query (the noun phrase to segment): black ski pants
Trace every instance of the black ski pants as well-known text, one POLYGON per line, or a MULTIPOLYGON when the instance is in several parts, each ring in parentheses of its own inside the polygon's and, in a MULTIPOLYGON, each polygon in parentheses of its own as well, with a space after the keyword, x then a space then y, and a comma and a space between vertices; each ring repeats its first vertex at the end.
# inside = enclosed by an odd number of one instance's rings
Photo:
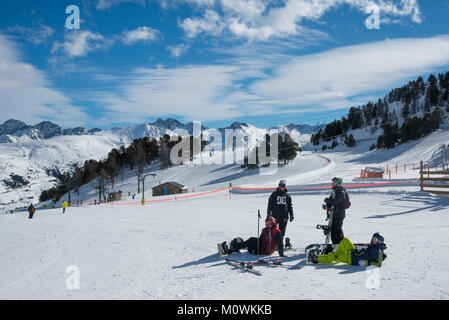
POLYGON ((344 234, 342 229, 343 223, 345 216, 344 214, 334 214, 334 216, 332 222, 331 235, 331 239, 333 244, 339 244, 344 237, 344 234))
POLYGON ((241 243, 236 244, 234 248, 230 249, 234 252, 237 252, 238 250, 245 249, 247 248, 248 252, 249 252, 252 254, 258 254, 259 250, 258 249, 258 243, 259 239, 256 237, 252 237, 247 240, 241 243))

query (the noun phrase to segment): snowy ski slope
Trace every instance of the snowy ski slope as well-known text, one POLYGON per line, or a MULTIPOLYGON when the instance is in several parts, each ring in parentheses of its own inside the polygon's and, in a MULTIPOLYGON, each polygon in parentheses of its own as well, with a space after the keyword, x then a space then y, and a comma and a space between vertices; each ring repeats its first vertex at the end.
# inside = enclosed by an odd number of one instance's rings
MULTIPOLYGON (((449 219, 449 199, 418 192, 417 183, 351 189, 351 203, 343 228, 346 236, 355 242, 367 242, 373 233, 379 232, 386 238, 388 258, 380 269, 345 266, 307 266, 297 269, 256 266, 264 275, 258 276, 230 266, 216 253, 216 243, 239 236, 245 238, 257 235, 257 209, 265 215, 268 193, 230 194, 227 190, 200 195, 205 191, 226 188, 231 180, 234 187, 274 187, 280 178, 285 178, 292 188, 307 185, 326 185, 333 176, 343 176, 345 183, 360 182, 356 179, 364 166, 438 159, 438 149, 449 142, 449 132, 442 130, 423 139, 391 150, 366 152, 366 146, 320 154, 306 152, 289 165, 279 168, 275 175, 270 176, 244 171, 238 165, 180 166, 161 171, 154 167, 147 168, 146 172, 155 172, 159 175, 146 181, 146 201, 167 200, 147 203, 144 207, 139 203, 141 194, 133 200, 127 195, 137 190, 137 179, 131 172, 118 179, 116 187, 125 192, 125 200, 113 204, 89 205, 69 208, 63 216, 61 208, 36 211, 35 219, 29 220, 25 211, 0 216, 0 299, 265 299, 449 299, 449 270, 447 266, 449 219), (198 196, 168 200, 173 197, 151 198, 151 186, 172 180, 185 184, 198 196), (79 270, 80 289, 69 290, 66 285, 74 269, 79 270)), ((297 250, 289 252, 284 262, 288 266, 302 265, 305 257, 301 249, 310 243, 324 241, 324 235, 314 227, 325 222, 321 204, 330 191, 320 189, 313 192, 292 192, 295 220, 287 226, 287 233, 297 250)), ((82 188, 79 200, 89 201, 97 197, 94 182, 82 188)), ((417 179, 417 173, 408 172, 393 178, 407 180, 417 179)), ((235 259, 249 260, 255 259, 243 250, 235 259)))

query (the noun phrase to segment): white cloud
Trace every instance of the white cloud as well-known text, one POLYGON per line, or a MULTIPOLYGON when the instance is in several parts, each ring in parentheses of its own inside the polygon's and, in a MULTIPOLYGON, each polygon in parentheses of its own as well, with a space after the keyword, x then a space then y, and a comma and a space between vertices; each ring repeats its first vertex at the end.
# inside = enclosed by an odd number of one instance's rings
POLYGON ((159 31, 146 26, 143 26, 136 29, 129 31, 124 31, 121 36, 120 39, 124 44, 129 45, 136 44, 134 43, 140 42, 144 42, 153 41, 157 39, 160 33, 159 31))
POLYGON ((51 51, 52 53, 56 53, 61 51, 70 58, 86 56, 90 52, 108 48, 113 44, 113 40, 106 39, 104 36, 98 33, 94 33, 88 30, 82 31, 71 31, 66 34, 64 42, 55 42, 51 51))
POLYGON ((15 43, 0 33, 0 98, 1 104, 0 123, 11 118, 15 118, 30 123, 35 123, 44 119, 51 119, 63 126, 72 126, 85 124, 88 118, 81 108, 74 106, 69 98, 57 90, 53 89, 45 74, 31 65, 23 62, 19 52, 17 51, 15 43))
POLYGON ((217 65, 209 65, 205 66, 190 66, 168 69, 161 67, 154 69, 139 69, 134 72, 134 80, 122 82, 120 88, 114 89, 114 93, 98 93, 97 97, 103 95, 101 102, 104 107, 110 114, 112 119, 117 119, 123 122, 150 117, 164 117, 172 115, 188 120, 205 120, 228 119, 242 115, 239 104, 244 99, 246 94, 240 90, 235 78, 234 73, 239 67, 217 65))
POLYGON ((227 53, 234 57, 222 60, 219 65, 196 65, 173 68, 140 69, 122 79, 114 78, 111 92, 103 92, 95 94, 111 118, 132 122, 141 118, 175 116, 190 120, 227 120, 244 116, 260 116, 317 112, 346 108, 368 102, 367 97, 379 96, 379 92, 386 92, 428 72, 439 71, 449 65, 449 36, 444 35, 438 37, 423 39, 397 39, 339 48, 305 56, 295 57, 284 54, 275 54, 271 57, 269 49, 264 55, 250 46, 239 55, 231 50, 227 53))
POLYGON ((181 56, 186 53, 190 46, 186 44, 178 44, 180 45, 172 46, 167 46, 167 50, 171 51, 170 52, 171 57, 178 58, 181 56))
POLYGON ((137 3, 143 5, 145 5, 145 0, 97 0, 96 8, 99 10, 105 10, 110 8, 110 7, 118 5, 122 3, 137 3))
POLYGON ((51 27, 40 24, 37 28, 33 28, 29 27, 16 25, 7 29, 8 32, 13 33, 17 33, 21 35, 27 41, 33 44, 38 45, 47 42, 49 38, 53 37, 54 31, 51 27))
POLYGON ((390 90, 408 80, 428 72, 438 70, 449 65, 449 36, 445 35, 436 37, 423 39, 397 39, 345 47, 331 50, 321 53, 293 58, 275 69, 273 75, 268 78, 257 81, 250 86, 250 92, 261 97, 266 101, 279 106, 290 107, 313 105, 320 106, 325 110, 334 106, 349 107, 351 97, 381 90, 390 90))
MULTIPOLYGON (((157 30, 146 26, 142 26, 130 31, 124 31, 119 35, 115 35, 110 37, 106 37, 99 33, 95 33, 88 30, 76 31, 71 31, 66 33, 65 38, 63 42, 55 42, 50 53, 57 54, 61 54, 64 56, 71 58, 83 57, 88 55, 88 53, 100 50, 106 50, 112 47, 118 42, 120 42, 126 45, 133 45, 139 42, 149 42, 157 40, 160 36, 160 32, 157 30)), ((53 58, 54 61, 61 60, 53 58)))
MULTIPOLYGON (((306 20, 315 21, 319 19, 330 10, 342 5, 346 4, 365 13, 366 9, 374 4, 378 5, 382 18, 394 17, 403 18, 410 17, 416 23, 421 23, 421 13, 416 0, 394 0, 388 1, 378 0, 285 0, 281 2, 283 6, 278 5, 279 1, 263 0, 218 0, 221 16, 214 7, 214 2, 200 6, 204 12, 203 16, 184 19, 180 24, 189 37, 194 37, 202 33, 217 35, 226 30, 237 37, 250 40, 265 41, 275 37, 279 38, 302 35, 305 28, 299 24, 306 20)), ((192 0, 183 0, 189 2, 192 0)))
POLYGON ((194 37, 203 32, 215 35, 217 35, 221 33, 224 27, 224 24, 219 14, 212 10, 206 10, 203 18, 187 18, 178 24, 183 28, 186 33, 188 37, 194 37))

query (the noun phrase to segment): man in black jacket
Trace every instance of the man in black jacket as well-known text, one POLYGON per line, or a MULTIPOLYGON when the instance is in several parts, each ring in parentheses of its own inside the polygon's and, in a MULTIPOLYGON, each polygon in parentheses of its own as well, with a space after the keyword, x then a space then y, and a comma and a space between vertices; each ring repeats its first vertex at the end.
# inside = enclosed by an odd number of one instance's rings
MULTIPOLYGON (((291 197, 288 193, 286 187, 286 180, 281 180, 277 189, 273 192, 269 198, 268 204, 267 215, 275 218, 278 223, 283 237, 285 236, 286 228, 288 221, 293 221, 294 218, 292 205, 292 201, 291 197)), ((286 246, 289 246, 289 243, 286 243, 286 246)))
POLYGON ((329 209, 333 210, 333 216, 331 232, 331 238, 333 244, 339 244, 342 239, 344 238, 344 234, 342 229, 343 223, 345 216, 345 208, 346 194, 342 186, 343 180, 344 179, 335 177, 332 180, 332 192, 329 198, 323 199, 329 209))

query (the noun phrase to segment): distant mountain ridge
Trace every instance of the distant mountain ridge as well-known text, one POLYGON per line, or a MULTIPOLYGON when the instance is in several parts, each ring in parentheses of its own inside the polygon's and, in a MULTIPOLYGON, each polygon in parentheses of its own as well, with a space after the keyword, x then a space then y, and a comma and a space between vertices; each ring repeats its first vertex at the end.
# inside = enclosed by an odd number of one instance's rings
MULTIPOLYGON (((158 139, 165 134, 173 134, 178 130, 184 130, 193 135, 193 121, 185 124, 173 118, 169 118, 165 120, 159 119, 152 123, 146 123, 138 125, 123 127, 117 127, 107 130, 102 130, 97 128, 91 129, 80 127, 64 129, 50 121, 44 121, 32 126, 18 120, 12 119, 8 120, 0 125, 0 143, 14 143, 48 139, 56 136, 77 135, 90 135, 98 133, 107 135, 108 132, 121 135, 126 136, 128 141, 146 136, 150 138, 158 139)), ((315 133, 320 129, 324 128, 324 125, 312 126, 290 124, 285 126, 272 127, 268 129, 278 129, 282 132, 292 133, 293 135, 310 134, 315 133)), ((249 124, 240 122, 233 122, 230 126, 217 129, 223 132, 227 129, 240 129, 247 133, 250 128, 254 131, 265 131, 249 124)), ((203 132, 212 129, 202 125, 200 130, 203 132)))
POLYGON ((97 128, 93 129, 89 129, 82 127, 64 129, 50 121, 43 121, 33 126, 28 125, 20 120, 10 119, 0 125, 0 143, 7 143, 24 142, 32 140, 38 140, 51 138, 55 136, 66 135, 84 135, 93 134, 101 130, 97 128))

